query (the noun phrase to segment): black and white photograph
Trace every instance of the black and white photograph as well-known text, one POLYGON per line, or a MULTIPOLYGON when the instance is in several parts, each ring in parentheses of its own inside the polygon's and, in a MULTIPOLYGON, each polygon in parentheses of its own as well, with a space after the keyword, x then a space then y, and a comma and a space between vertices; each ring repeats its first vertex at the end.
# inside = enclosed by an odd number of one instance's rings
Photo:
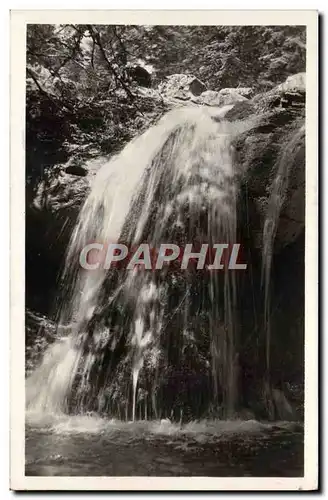
POLYGON ((152 22, 139 11, 138 22, 112 22, 109 13, 102 23, 84 15, 81 22, 71 22, 74 16, 56 18, 49 10, 44 22, 25 22, 23 63, 16 83, 25 90, 19 101, 23 115, 24 150, 20 164, 11 164, 25 185, 12 196, 20 203, 22 273, 16 272, 23 298, 12 350, 25 349, 19 360, 21 397, 12 394, 24 422, 20 456, 25 480, 56 478, 47 488, 64 478, 76 478, 76 489, 81 489, 83 478, 96 478, 142 477, 179 478, 188 490, 188 478, 236 478, 230 489, 250 489, 262 478, 262 489, 269 489, 270 479, 293 480, 288 489, 302 487, 308 459, 312 488, 316 483, 316 404, 317 339, 316 296, 315 240, 317 227, 316 206, 316 11, 299 11, 262 15, 263 23, 235 11, 234 22, 226 22, 218 10, 209 22, 184 23, 176 14, 152 22), (306 453, 306 439, 313 447, 306 453))

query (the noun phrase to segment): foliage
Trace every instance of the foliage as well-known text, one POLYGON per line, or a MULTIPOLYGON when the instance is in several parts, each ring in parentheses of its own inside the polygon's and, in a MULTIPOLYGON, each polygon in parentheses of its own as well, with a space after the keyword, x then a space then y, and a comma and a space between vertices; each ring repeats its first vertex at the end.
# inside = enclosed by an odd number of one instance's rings
POLYGON ((210 89, 217 90, 226 87, 249 86, 264 90, 272 87, 278 82, 284 81, 289 74, 305 71, 305 28, 301 26, 148 26, 140 27, 134 26, 125 30, 124 39, 127 47, 131 48, 136 58, 144 59, 148 64, 153 66, 158 81, 167 75, 186 72, 194 74, 202 80, 210 89))

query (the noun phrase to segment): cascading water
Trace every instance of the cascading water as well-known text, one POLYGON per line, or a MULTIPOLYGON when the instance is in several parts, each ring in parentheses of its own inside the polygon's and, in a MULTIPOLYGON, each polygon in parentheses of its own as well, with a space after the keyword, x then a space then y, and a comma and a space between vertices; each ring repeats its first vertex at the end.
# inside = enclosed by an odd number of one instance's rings
MULTIPOLYGON (((262 286, 264 289, 264 321, 265 343, 265 361, 266 365, 265 382, 265 395, 268 414, 273 417, 274 411, 270 394, 270 377, 271 365, 270 361, 271 341, 271 296, 270 292, 272 264, 274 248, 274 244, 278 228, 279 221, 282 209, 286 200, 289 181, 290 171, 300 147, 300 142, 304 141, 305 131, 305 126, 303 125, 295 131, 289 139, 278 160, 275 170, 275 175, 271 187, 263 230, 262 253, 262 286)), ((282 393, 273 390, 273 400, 275 400, 276 412, 284 414, 292 414, 292 410, 288 402, 282 393)))
MULTIPOLYGON (((122 419, 149 418, 183 418, 184 413, 197 417, 206 416, 212 408, 222 417, 231 417, 238 406, 238 339, 239 335, 237 279, 235 272, 226 267, 220 272, 181 270, 99 269, 88 272, 80 267, 79 254, 89 242, 124 242, 129 248, 145 243, 156 249, 163 243, 172 243, 183 247, 188 243, 235 243, 237 236, 237 202, 239 185, 234 156, 233 139, 253 125, 245 122, 224 122, 223 110, 207 109, 195 107, 174 110, 161 119, 158 124, 133 141, 117 156, 103 166, 81 211, 67 252, 66 265, 62 281, 67 293, 59 318, 59 324, 71 326, 71 334, 49 347, 40 366, 26 381, 27 408, 31 411, 50 413, 95 411, 122 419)), ((271 254, 280 208, 271 208, 265 227, 265 244, 263 252, 263 271, 265 287, 265 319, 268 315, 271 254)), ((279 181, 284 172, 279 172, 269 207, 274 205, 273 197, 280 194, 279 181)))

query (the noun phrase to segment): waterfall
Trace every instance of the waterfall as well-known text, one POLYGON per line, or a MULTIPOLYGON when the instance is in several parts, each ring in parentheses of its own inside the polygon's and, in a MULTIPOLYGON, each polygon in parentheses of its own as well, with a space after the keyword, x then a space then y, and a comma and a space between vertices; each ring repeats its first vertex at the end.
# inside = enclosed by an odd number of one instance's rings
MULTIPOLYGON (((238 296, 236 272, 226 267, 220 272, 163 269, 158 271, 116 269, 85 271, 79 264, 80 251, 90 242, 123 242, 130 247, 145 243, 156 249, 162 243, 172 243, 183 247, 188 243, 235 244, 237 236, 237 202, 239 187, 233 142, 237 135, 252 127, 248 122, 226 122, 222 110, 193 107, 171 111, 145 133, 128 144, 123 151, 103 166, 97 175, 93 187, 82 208, 68 248, 62 282, 66 292, 58 323, 71 326, 70 335, 49 347, 39 368, 26 381, 27 409, 47 413, 98 411, 120 418, 136 418, 137 409, 149 418, 181 418, 184 413, 201 414, 211 408, 219 408, 221 417, 233 416, 238 401, 237 367, 239 327, 237 300, 238 296), (198 373, 196 388, 194 373, 198 373)), ((267 317, 269 298, 269 281, 272 247, 278 214, 271 197, 268 219, 265 226, 265 244, 263 262, 267 317)), ((279 191, 280 181, 276 180, 272 196, 279 191)))

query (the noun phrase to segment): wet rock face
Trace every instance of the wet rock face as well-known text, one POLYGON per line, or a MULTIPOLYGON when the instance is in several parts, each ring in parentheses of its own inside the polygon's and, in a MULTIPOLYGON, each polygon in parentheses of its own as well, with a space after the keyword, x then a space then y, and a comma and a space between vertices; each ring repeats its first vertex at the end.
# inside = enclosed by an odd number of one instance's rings
POLYGON ((277 89, 282 92, 284 93, 292 91, 303 93, 306 91, 306 74, 305 72, 301 72, 293 75, 290 75, 286 80, 286 81, 279 85, 278 85, 277 89))
POLYGON ((96 172, 104 162, 104 157, 87 162, 83 162, 83 166, 71 160, 68 164, 52 166, 44 171, 42 179, 37 186, 35 192, 29 192, 27 197, 26 216, 26 273, 27 299, 28 303, 33 309, 47 313, 52 306, 58 294, 58 284, 69 239, 77 218, 80 208, 89 192, 96 172))
POLYGON ((241 120, 255 120, 252 128, 237 138, 235 144, 238 167, 242 176, 249 203, 249 225, 253 235, 254 246, 260 249, 262 245, 263 226, 269 197, 272 191, 273 181, 282 162, 286 165, 287 177, 287 188, 280 216, 275 242, 275 252, 279 252, 286 246, 296 241, 299 236, 304 232, 305 222, 305 99, 304 73, 290 76, 285 82, 268 92, 258 95, 247 101, 238 103, 226 114, 225 119, 230 121, 241 120), (291 92, 295 95, 301 96, 296 105, 295 100, 290 100, 291 92))
POLYGON ((223 106, 237 103, 247 101, 247 98, 242 95, 242 94, 238 92, 238 89, 223 89, 218 92, 209 90, 202 93, 198 98, 192 99, 192 103, 193 102, 200 105, 213 106, 223 106))
POLYGON ((301 134, 293 147, 292 142, 302 126, 299 121, 298 128, 294 122, 292 127, 287 125, 273 129, 275 130, 269 133, 255 132, 240 140, 238 144, 241 166, 245 174, 244 180, 247 187, 249 199, 255 212, 250 220, 250 228, 253 233, 256 248, 261 248, 263 228, 269 198, 272 191, 274 176, 280 162, 288 162, 289 169, 287 190, 284 203, 281 212, 275 242, 275 251, 279 251, 283 247, 294 242, 304 229, 305 221, 305 136, 301 134))
POLYGON ((71 216, 76 215, 80 207, 90 190, 94 178, 98 170, 107 159, 103 157, 94 159, 83 163, 83 166, 73 157, 66 165, 59 165, 46 169, 44 173, 43 178, 38 185, 32 204, 33 209, 41 212, 46 211, 51 214, 61 216, 64 212, 71 216))
POLYGON ((56 324, 46 317, 31 311, 27 309, 25 317, 26 347, 26 358, 25 369, 27 375, 32 372, 41 360, 45 350, 49 344, 55 341, 56 337, 56 324))

